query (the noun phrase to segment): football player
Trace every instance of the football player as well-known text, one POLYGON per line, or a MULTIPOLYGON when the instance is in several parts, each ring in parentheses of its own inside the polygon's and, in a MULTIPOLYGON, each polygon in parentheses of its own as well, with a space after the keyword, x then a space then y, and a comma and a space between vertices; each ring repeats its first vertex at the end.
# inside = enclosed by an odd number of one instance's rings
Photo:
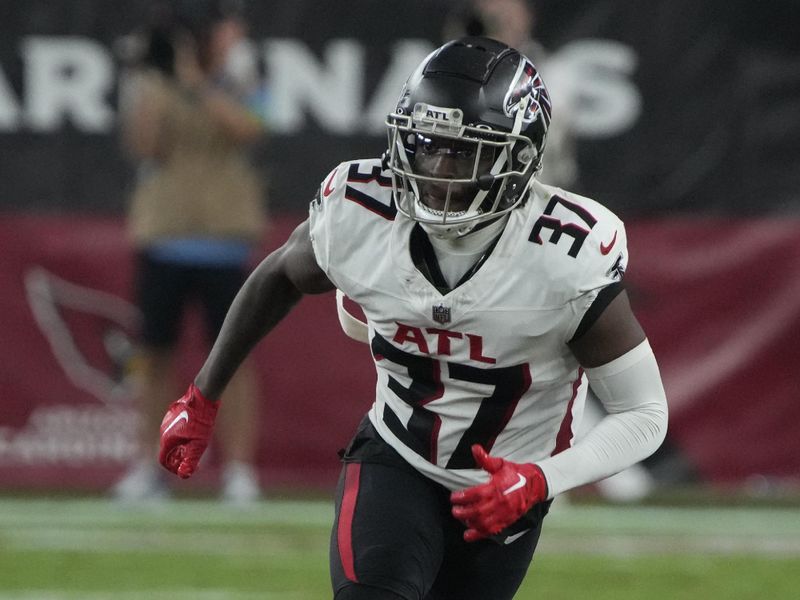
POLYGON ((237 297, 209 357, 185 395, 171 406, 162 424, 160 463, 183 478, 192 475, 208 442, 223 389, 250 350, 304 296, 339 289, 362 307, 377 375, 375 401, 343 455, 329 563, 335 599, 512 599, 531 561, 551 499, 564 491, 610 476, 651 454, 661 444, 667 428, 667 404, 656 361, 643 331, 632 312, 622 281, 628 257, 623 222, 596 201, 537 182, 551 114, 550 97, 534 65, 517 51, 489 38, 465 38, 445 44, 427 57, 407 80, 393 113, 387 117, 388 149, 382 158, 342 162, 322 181, 305 222, 255 269, 237 297), (572 442, 589 384, 610 413, 580 442, 572 442))

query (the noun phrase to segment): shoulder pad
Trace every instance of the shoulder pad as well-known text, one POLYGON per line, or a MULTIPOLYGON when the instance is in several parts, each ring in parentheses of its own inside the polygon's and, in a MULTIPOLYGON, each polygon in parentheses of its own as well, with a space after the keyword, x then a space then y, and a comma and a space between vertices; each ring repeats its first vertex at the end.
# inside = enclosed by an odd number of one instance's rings
POLYGON ((384 170, 380 159, 367 159, 350 161, 341 163, 326 177, 320 187, 315 201, 323 204, 333 202, 352 202, 388 220, 394 220, 397 212, 391 194, 392 181, 388 171, 384 170))
POLYGON ((564 190, 540 184, 534 186, 536 197, 534 201, 533 220, 529 241, 539 245, 552 244, 559 246, 567 256, 581 260, 591 259, 588 255, 608 255, 618 243, 620 237, 624 235, 624 227, 621 220, 611 211, 596 201, 564 190))

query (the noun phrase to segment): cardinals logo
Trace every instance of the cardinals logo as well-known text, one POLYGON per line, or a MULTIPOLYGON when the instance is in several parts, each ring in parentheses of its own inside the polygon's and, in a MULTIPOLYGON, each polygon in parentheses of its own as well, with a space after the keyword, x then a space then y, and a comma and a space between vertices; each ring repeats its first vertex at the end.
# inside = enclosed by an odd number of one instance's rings
POLYGON ((130 373, 134 353, 132 339, 140 318, 137 307, 120 297, 110 293, 72 283, 60 278, 40 267, 35 267, 25 274, 25 288, 28 302, 38 328, 47 340, 55 358, 72 383, 102 402, 112 404, 130 400, 132 395, 130 373))

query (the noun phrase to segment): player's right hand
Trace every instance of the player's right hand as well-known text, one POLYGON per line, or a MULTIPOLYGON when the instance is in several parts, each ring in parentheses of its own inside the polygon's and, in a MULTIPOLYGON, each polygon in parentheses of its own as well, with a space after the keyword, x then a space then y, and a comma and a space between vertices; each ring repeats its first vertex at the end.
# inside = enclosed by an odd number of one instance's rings
POLYGON ((197 468, 198 463, 210 440, 218 408, 218 403, 205 398, 198 388, 192 383, 183 397, 171 404, 160 426, 160 443, 159 462, 168 470, 185 479, 191 476, 197 468))

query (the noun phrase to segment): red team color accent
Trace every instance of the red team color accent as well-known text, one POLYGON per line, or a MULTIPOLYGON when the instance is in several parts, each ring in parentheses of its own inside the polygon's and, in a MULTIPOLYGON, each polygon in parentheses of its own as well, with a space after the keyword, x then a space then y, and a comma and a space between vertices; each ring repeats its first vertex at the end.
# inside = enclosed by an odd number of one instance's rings
POLYGON ((430 442, 430 454, 429 461, 433 464, 437 464, 438 460, 438 442, 441 425, 441 417, 437 415, 435 418, 431 433, 430 442))
POLYGON ((566 412, 556 439, 556 446, 550 456, 554 456, 570 447, 573 434, 572 428, 573 414, 573 407, 576 396, 582 382, 583 369, 579 367, 577 377, 573 384, 572 396, 568 404, 566 412))
POLYGON ((328 197, 333 191, 331 185, 336 175, 338 168, 338 166, 330 176, 328 180, 325 185, 323 192, 323 197, 328 197))
POLYGON ((438 336, 437 347, 437 355, 447 356, 451 355, 451 339, 460 339, 464 336, 460 333, 436 328, 426 328, 426 332, 435 334, 438 336))
POLYGON ((495 358, 489 357, 483 355, 483 340, 482 336, 470 334, 466 334, 469 340, 470 354, 470 359, 476 361, 491 364, 496 364, 497 360, 495 358))
POLYGON ((352 463, 346 466, 345 482, 341 508, 338 524, 337 537, 339 553, 345 575, 351 581, 358 583, 354 568, 354 557, 352 543, 352 526, 359 488, 360 474, 360 464, 352 463))
POLYGON ((613 237, 608 245, 601 242, 600 246, 600 250, 601 254, 605 255, 609 254, 609 253, 615 244, 617 237, 617 231, 615 231, 613 237))
POLYGON ((398 328, 392 340, 401 345, 407 341, 416 344, 420 352, 426 354, 430 354, 426 339, 421 329, 419 328, 403 324, 398 322, 397 324, 398 328))

